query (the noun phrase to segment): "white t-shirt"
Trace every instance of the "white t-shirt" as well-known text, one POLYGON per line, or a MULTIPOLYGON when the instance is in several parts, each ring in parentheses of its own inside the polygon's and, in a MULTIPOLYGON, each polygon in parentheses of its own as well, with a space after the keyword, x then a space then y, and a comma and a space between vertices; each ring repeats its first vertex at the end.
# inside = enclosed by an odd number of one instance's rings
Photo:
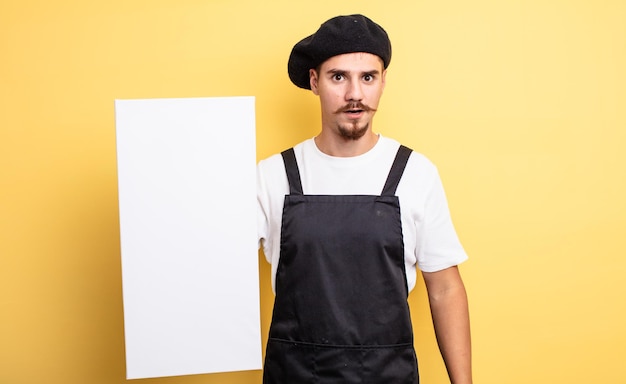
MULTIPOLYGON (((451 220, 444 190, 436 167, 423 155, 412 152, 396 192, 399 198, 404 242, 407 283, 410 291, 415 287, 417 268, 426 272, 434 272, 459 264, 468 258, 459 241, 451 220)), ((364 154, 353 157, 333 157, 325 154, 318 149, 313 139, 309 139, 295 146, 294 150, 301 177, 303 193, 307 195, 380 195, 400 144, 396 141, 379 135, 379 139, 374 147, 364 154)), ((264 253, 271 266, 272 287, 275 288, 275 278, 280 256, 281 225, 284 196, 289 194, 289 187, 282 156, 277 154, 259 162, 257 169, 258 229, 259 246, 263 246, 264 253)))

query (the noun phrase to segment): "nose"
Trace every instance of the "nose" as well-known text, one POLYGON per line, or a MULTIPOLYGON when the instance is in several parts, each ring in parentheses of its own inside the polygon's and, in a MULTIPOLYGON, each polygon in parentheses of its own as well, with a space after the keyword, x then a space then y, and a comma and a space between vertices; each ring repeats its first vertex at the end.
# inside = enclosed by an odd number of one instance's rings
POLYGON ((358 81, 349 81, 347 87, 346 96, 345 96, 347 101, 360 101, 363 99, 363 95, 362 84, 358 81))

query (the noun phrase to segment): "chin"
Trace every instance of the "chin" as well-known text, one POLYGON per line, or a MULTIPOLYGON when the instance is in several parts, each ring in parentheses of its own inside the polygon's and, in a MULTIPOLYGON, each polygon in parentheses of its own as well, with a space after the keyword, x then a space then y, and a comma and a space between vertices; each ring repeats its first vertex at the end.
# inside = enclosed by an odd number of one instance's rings
POLYGON ((359 128, 360 127, 353 127, 347 128, 343 127, 339 127, 339 132, 342 137, 346 139, 353 140, 357 140, 363 137, 368 132, 369 128, 369 123, 364 126, 359 128))

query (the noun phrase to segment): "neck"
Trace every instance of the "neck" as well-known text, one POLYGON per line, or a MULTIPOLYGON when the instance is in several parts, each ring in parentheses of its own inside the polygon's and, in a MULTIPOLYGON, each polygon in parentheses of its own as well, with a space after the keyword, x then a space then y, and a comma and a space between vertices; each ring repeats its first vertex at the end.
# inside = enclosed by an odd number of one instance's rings
POLYGON ((320 151, 330 156, 339 157, 352 157, 361 155, 372 149, 377 143, 379 136, 370 130, 360 138, 356 139, 345 138, 340 136, 326 134, 323 129, 320 134, 314 138, 315 143, 320 151))

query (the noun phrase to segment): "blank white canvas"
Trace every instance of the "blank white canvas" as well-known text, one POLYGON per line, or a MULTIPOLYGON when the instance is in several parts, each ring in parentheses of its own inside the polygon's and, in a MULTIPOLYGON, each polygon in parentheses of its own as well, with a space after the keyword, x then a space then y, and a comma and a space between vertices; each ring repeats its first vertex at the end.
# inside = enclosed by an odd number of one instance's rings
POLYGON ((253 97, 115 100, 123 289, 127 374, 128 379, 261 369, 261 351, 256 213, 256 181, 255 114, 253 97))

